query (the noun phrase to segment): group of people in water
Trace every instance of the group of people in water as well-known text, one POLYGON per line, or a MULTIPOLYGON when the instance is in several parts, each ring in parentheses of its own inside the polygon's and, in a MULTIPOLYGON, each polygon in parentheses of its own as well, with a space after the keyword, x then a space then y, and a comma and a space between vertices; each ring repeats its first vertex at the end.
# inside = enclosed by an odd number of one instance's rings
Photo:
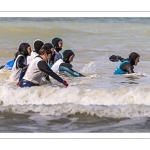
POLYGON ((44 76, 46 81, 51 82, 49 77, 51 76, 53 78, 67 87, 68 83, 57 74, 61 71, 65 71, 72 75, 72 76, 79 77, 85 77, 82 74, 72 69, 72 67, 71 62, 72 62, 75 55, 73 51, 69 49, 65 50, 62 54, 61 56, 60 51, 61 49, 62 51, 63 41, 61 38, 55 37, 57 38, 52 39, 52 43, 45 43, 39 39, 35 40, 34 43, 34 49, 32 52, 31 47, 28 43, 21 43, 17 52, 14 59, 2 67, 5 68, 9 68, 11 71, 10 80, 17 83, 18 86, 23 87, 39 86, 42 78, 43 78, 44 76))
MULTIPOLYGON (((14 82, 16 82, 17 85, 21 87, 26 87, 39 86, 42 78, 44 77, 47 81, 51 83, 50 78, 50 76, 67 87, 68 85, 67 81, 63 80, 59 75, 58 73, 61 72, 67 72, 71 75, 75 77, 85 77, 85 76, 78 72, 74 70, 73 71, 73 66, 71 64, 75 55, 75 53, 71 50, 70 49, 64 50, 62 54, 60 52, 62 49, 63 45, 63 41, 61 38, 57 37, 53 39, 52 38, 52 43, 45 43, 39 39, 35 40, 34 43, 34 49, 32 52, 31 47, 28 43, 21 43, 19 47, 17 52, 15 54, 15 58, 7 63, 6 65, 1 66, 1 68, 7 69, 11 70, 10 78, 9 79, 14 82)), ((136 66, 139 61, 140 57, 139 53, 133 52, 129 55, 129 58, 125 59, 119 56, 112 55, 109 59, 111 61, 115 62, 120 60, 121 62, 119 66, 118 65, 115 71, 114 74, 127 74, 134 73, 134 66, 136 66)))

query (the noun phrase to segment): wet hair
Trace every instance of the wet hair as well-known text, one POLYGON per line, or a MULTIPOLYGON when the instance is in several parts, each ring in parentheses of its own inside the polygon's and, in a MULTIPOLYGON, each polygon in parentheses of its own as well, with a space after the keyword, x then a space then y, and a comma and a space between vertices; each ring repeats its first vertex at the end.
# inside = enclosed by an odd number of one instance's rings
POLYGON ((62 54, 62 59, 65 61, 63 62, 69 63, 69 59, 71 55, 75 55, 73 51, 69 49, 65 50, 62 54))
POLYGON ((58 47, 58 42, 61 41, 62 41, 62 39, 58 37, 54 37, 56 38, 52 39, 52 44, 53 44, 55 49, 57 50, 55 51, 59 51, 63 49, 58 47))
POLYGON ((137 53, 135 52, 131 52, 133 53, 130 53, 129 58, 129 62, 130 60, 131 65, 135 65, 135 60, 139 57, 141 56, 137 53))
POLYGON ((39 39, 38 39, 34 41, 34 50, 37 54, 41 48, 44 44, 44 42, 39 39))
POLYGON ((48 48, 50 47, 48 47, 44 45, 43 45, 39 51, 39 55, 44 55, 46 52, 47 56, 48 54, 52 54, 51 50, 48 48))
POLYGON ((31 46, 27 43, 21 43, 19 47, 18 51, 15 55, 15 60, 19 54, 21 54, 25 56, 26 57, 30 54, 28 53, 27 48, 31 46))

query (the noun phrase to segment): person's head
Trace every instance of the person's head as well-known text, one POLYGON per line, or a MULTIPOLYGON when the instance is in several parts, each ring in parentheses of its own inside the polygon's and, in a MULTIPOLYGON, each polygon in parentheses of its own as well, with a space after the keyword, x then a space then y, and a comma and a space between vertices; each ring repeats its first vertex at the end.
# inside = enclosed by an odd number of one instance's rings
POLYGON ((59 51, 62 50, 63 44, 63 42, 61 38, 57 37, 56 36, 53 40, 52 38, 52 44, 53 44, 55 49, 57 50, 55 51, 59 51))
POLYGON ((47 46, 51 51, 53 56, 54 52, 54 45, 51 43, 46 43, 43 45, 47 46))
POLYGON ((33 44, 34 44, 34 49, 37 54, 41 48, 44 44, 44 42, 39 39, 36 39, 33 44))
POLYGON ((130 53, 129 58, 129 62, 130 60, 131 65, 135 65, 136 66, 139 61, 140 57, 141 56, 137 53, 135 52, 131 52, 133 53, 130 53))
POLYGON ((62 54, 62 55, 64 62, 69 63, 71 63, 72 62, 75 55, 73 51, 71 50, 65 50, 62 54))
POLYGON ((30 55, 31 53, 31 46, 27 43, 21 43, 19 47, 18 51, 15 55, 15 60, 19 54, 21 54, 25 56, 26 57, 30 55))
POLYGON ((43 45, 39 51, 39 55, 43 58, 43 60, 47 62, 47 60, 51 58, 52 53, 50 49, 48 48, 50 47, 48 47, 44 45, 43 45))

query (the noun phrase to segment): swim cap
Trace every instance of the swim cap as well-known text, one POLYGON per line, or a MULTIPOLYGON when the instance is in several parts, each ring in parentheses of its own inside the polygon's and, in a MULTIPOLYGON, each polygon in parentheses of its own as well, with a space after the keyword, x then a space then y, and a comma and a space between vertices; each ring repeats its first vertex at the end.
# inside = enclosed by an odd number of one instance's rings
POLYGON ((137 53, 136 52, 132 52, 129 56, 129 60, 131 64, 131 65, 135 65, 135 60, 139 57, 141 56, 137 53))
POLYGON ((34 41, 34 46, 35 52, 37 52, 38 53, 41 48, 44 44, 44 42, 39 39, 38 39, 34 41))
POLYGON ((70 56, 74 54, 75 55, 73 51, 71 50, 65 50, 62 54, 62 58, 64 61, 65 62, 69 63, 68 62, 68 61, 70 57, 70 56))
POLYGON ((48 47, 49 49, 54 48, 54 45, 51 43, 45 43, 44 45, 48 47))

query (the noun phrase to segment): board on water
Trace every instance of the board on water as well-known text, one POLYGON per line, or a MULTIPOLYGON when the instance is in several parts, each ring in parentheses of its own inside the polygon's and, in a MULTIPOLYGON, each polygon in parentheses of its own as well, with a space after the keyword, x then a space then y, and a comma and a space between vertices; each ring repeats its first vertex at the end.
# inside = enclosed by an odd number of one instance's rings
POLYGON ((145 77, 146 77, 148 76, 144 73, 134 73, 130 74, 124 74, 125 77, 130 78, 145 77))

